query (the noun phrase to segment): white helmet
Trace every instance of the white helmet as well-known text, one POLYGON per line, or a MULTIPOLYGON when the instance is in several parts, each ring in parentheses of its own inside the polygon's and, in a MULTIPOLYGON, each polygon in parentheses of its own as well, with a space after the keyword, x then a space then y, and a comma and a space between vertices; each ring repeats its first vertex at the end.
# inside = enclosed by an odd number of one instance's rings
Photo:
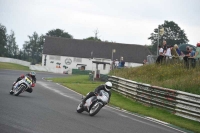
POLYGON ((108 91, 110 91, 112 87, 112 83, 108 81, 108 82, 105 83, 105 89, 108 91))

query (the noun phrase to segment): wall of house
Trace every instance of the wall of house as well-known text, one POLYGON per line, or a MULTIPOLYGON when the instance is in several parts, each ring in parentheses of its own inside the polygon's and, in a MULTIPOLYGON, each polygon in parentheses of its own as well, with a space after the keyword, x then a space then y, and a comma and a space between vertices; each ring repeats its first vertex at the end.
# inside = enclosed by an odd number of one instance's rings
MULTIPOLYGON (((93 59, 87 58, 81 58, 65 56, 48 55, 44 55, 43 53, 42 60, 42 65, 43 67, 46 59, 46 66, 44 67, 48 67, 49 69, 53 69, 54 71, 58 73, 62 73, 66 71, 70 74, 72 73, 72 69, 78 69, 82 66, 77 64, 81 64, 86 65, 85 68, 85 70, 89 70, 97 72, 96 71, 96 64, 91 62, 94 61, 98 61, 102 62, 111 63, 111 61, 110 59, 94 58, 93 59)), ((98 70, 100 70, 100 74, 108 74, 110 70, 111 66, 108 64, 106 64, 105 69, 103 64, 99 64, 98 66, 98 70)), ((127 67, 135 67, 140 66, 143 64, 128 62, 126 62, 125 65, 127 67)))
MULTIPOLYGON (((81 65, 79 64, 85 65, 85 70, 89 70, 94 71, 96 70, 96 64, 91 62, 94 61, 100 61, 109 63, 111 62, 110 60, 102 59, 95 59, 83 58, 71 57, 63 56, 47 55, 43 55, 42 60, 42 66, 44 66, 45 58, 46 60, 46 67, 57 70, 57 72, 62 73, 65 71, 69 71, 67 72, 70 73, 72 72, 72 69, 81 69, 81 65)), ((110 69, 110 65, 108 64, 107 63, 105 69, 101 63, 99 66, 98 64, 98 71, 99 69, 101 74, 105 74, 109 73, 110 69)))

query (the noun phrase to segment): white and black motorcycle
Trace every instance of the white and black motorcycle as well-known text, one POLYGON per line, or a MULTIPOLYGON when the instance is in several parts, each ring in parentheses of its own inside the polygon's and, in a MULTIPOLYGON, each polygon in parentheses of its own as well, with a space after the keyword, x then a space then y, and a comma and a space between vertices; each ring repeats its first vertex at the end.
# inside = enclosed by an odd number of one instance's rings
POLYGON ((34 87, 34 85, 32 81, 32 78, 28 76, 23 76, 25 77, 16 83, 15 84, 13 87, 13 92, 10 92, 10 94, 15 94, 13 95, 17 96, 27 90, 28 88, 33 87, 34 87))
POLYGON ((99 94, 96 94, 96 96, 93 96, 86 100, 85 104, 83 106, 79 106, 81 105, 81 103, 78 105, 77 110, 78 113, 82 113, 84 111, 88 112, 90 116, 94 116, 95 115, 99 112, 101 108, 107 104, 109 99, 109 95, 106 91, 102 90, 101 90, 99 94))

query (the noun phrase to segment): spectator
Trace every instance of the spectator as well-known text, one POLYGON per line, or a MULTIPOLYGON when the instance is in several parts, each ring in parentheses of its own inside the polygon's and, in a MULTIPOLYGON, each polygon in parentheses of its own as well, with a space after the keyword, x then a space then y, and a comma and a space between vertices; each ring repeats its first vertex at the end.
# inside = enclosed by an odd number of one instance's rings
POLYGON ((197 49, 196 47, 195 57, 193 57, 199 60, 200 58, 200 43, 197 43, 197 49))
POLYGON ((159 50, 159 54, 156 60, 156 63, 161 63, 163 59, 164 55, 163 57, 163 48, 160 46, 158 46, 159 50))
POLYGON ((173 59, 177 59, 179 55, 176 50, 176 46, 174 45, 175 46, 171 46, 171 54, 173 59))
POLYGON ((194 58, 195 56, 195 52, 192 47, 189 47, 189 57, 188 57, 190 60, 191 66, 194 68, 196 64, 196 59, 194 58))
POLYGON ((189 57, 194 57, 195 56, 195 52, 192 47, 189 47, 189 57))
POLYGON ((167 45, 167 49, 165 53, 163 54, 167 57, 169 58, 167 59, 171 58, 172 54, 171 56, 171 46, 167 45))
POLYGON ((198 65, 200 65, 200 43, 197 43, 197 46, 194 58, 199 62, 198 65))
POLYGON ((190 55, 190 47, 188 46, 187 45, 186 50, 184 57, 183 57, 186 67, 189 68, 189 65, 188 58, 190 55))
POLYGON ((179 49, 177 44, 175 44, 174 47, 179 57, 180 55, 181 57, 181 51, 179 49))
POLYGON ((121 57, 120 64, 121 67, 124 67, 125 65, 125 60, 124 62, 123 57, 121 57))
POLYGON ((163 44, 163 54, 165 54, 167 50, 167 43, 164 39, 163 44))
POLYGON ((117 58, 115 61, 115 67, 116 69, 119 65, 119 62, 117 58))

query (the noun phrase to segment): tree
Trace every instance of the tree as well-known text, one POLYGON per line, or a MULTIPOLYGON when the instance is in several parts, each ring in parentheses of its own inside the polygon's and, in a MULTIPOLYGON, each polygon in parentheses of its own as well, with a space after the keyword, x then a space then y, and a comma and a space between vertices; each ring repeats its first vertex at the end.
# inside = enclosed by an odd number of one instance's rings
POLYGON ((73 39, 73 36, 66 32, 63 31, 65 30, 58 29, 54 29, 49 31, 47 32, 49 33, 46 33, 47 36, 60 37, 68 38, 73 39))
POLYGON ((42 55, 43 51, 44 39, 44 35, 41 35, 38 39, 38 43, 37 56, 37 60, 38 62, 42 62, 42 55))
POLYGON ((183 43, 188 43, 189 40, 188 39, 185 33, 185 31, 180 28, 175 22, 171 21, 164 20, 164 24, 158 25, 159 29, 157 28, 154 29, 154 33, 151 33, 151 36, 147 39, 150 39, 152 43, 152 49, 150 51, 154 54, 158 53, 157 52, 158 42, 158 31, 159 31, 159 45, 162 45, 162 41, 165 40, 167 41, 167 45, 172 45, 172 46, 176 44, 179 45, 183 43), (161 35, 162 30, 160 29, 163 29, 163 35, 161 35))
POLYGON ((16 58, 19 50, 18 45, 16 44, 14 31, 11 30, 11 35, 8 35, 7 38, 7 46, 6 47, 7 51, 7 55, 8 57, 12 57, 16 58))
POLYGON ((39 36, 38 35, 35 31, 32 36, 28 36, 29 40, 30 41, 25 41, 25 44, 23 45, 24 53, 24 57, 27 57, 24 59, 32 62, 32 64, 40 63, 42 59, 42 53, 44 41, 44 37, 43 35, 39 36))
POLYGON ((95 33, 95 37, 89 37, 82 40, 88 40, 97 41, 101 41, 101 39, 99 39, 98 34, 99 32, 97 28, 94 32, 95 33))
POLYGON ((24 53, 22 49, 20 49, 18 54, 17 57, 18 59, 23 60, 24 58, 24 53))
POLYGON ((102 41, 98 38, 93 37, 89 37, 82 40, 87 40, 98 41, 102 41))
POLYGON ((6 27, 0 24, 0 56, 5 56, 6 52, 6 48, 7 38, 6 31, 7 33, 6 27))

